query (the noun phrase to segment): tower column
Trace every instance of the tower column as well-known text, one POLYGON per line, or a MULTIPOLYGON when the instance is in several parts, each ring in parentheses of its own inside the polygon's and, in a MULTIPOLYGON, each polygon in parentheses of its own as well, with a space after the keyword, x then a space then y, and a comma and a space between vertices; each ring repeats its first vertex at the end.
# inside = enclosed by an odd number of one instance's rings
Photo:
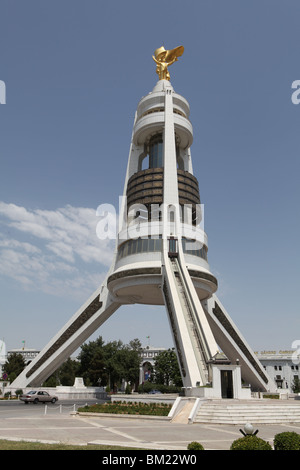
POLYGON ((163 81, 162 85, 165 93, 164 140, 164 181, 163 204, 163 254, 162 261, 163 283, 163 292, 178 359, 183 381, 185 387, 196 387, 196 385, 205 385, 210 379, 208 367, 208 362, 217 351, 217 347, 186 266, 181 244, 181 211, 179 200, 175 130, 173 95, 174 91, 169 81, 163 81), (174 238, 177 245, 176 259, 170 257, 170 237, 174 238))
POLYGON ((165 107, 164 114, 165 112, 164 125, 164 196, 163 201, 165 205, 178 205, 178 194, 177 171, 176 146, 175 143, 174 118, 173 109, 173 96, 172 98, 173 89, 169 81, 164 81, 165 101, 165 107))

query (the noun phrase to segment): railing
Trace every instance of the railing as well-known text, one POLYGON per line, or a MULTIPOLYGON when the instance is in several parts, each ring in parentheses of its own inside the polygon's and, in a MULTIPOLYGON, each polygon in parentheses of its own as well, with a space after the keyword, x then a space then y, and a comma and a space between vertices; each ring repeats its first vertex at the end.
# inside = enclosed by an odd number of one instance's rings
POLYGON ((200 336, 201 325, 197 324, 198 323, 195 317, 196 313, 196 309, 194 305, 192 297, 189 291, 188 286, 183 276, 179 260, 172 259, 171 261, 175 278, 184 303, 186 308, 187 316, 190 322, 191 327, 191 331, 195 338, 202 362, 204 368, 206 368, 206 364, 209 358, 207 355, 207 350, 204 345, 205 339, 204 333, 200 336))
POLYGON ((47 415, 48 411, 52 411, 60 409, 59 410, 59 414, 62 414, 63 408, 68 408, 73 410, 73 412, 76 412, 76 404, 70 406, 66 405, 65 405, 59 404, 61 405, 48 407, 48 405, 45 405, 45 408, 44 415, 47 415))

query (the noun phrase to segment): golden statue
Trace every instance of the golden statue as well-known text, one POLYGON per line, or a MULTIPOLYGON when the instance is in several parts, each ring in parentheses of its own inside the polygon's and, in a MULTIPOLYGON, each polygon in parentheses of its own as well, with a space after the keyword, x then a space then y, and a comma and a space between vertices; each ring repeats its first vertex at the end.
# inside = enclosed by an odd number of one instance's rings
POLYGON ((157 49, 156 49, 154 53, 156 57, 152 56, 153 60, 157 63, 156 72, 159 76, 159 80, 170 80, 170 75, 168 70, 168 66, 172 65, 176 61, 178 60, 178 57, 182 55, 184 51, 184 47, 182 46, 177 47, 171 50, 166 50, 163 46, 157 49))

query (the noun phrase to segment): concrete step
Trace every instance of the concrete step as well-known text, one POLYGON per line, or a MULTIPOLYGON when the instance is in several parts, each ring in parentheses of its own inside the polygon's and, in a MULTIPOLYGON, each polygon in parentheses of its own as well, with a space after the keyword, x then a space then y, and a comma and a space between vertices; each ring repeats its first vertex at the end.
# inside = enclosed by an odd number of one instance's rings
POLYGON ((276 402, 268 400, 267 404, 263 399, 255 402, 223 402, 206 402, 202 403, 198 410, 194 423, 242 424, 247 422, 269 424, 276 423, 291 423, 300 422, 300 403, 276 402))

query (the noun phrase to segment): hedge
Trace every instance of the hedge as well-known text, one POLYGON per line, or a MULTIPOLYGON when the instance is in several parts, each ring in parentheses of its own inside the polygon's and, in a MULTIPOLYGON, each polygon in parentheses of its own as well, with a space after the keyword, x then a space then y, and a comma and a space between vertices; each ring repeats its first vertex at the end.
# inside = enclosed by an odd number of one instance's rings
POLYGON ((300 435, 295 432, 281 432, 283 433, 276 434, 274 438, 274 449, 277 450, 300 450, 300 435))
POLYGON ((272 450, 272 446, 266 441, 254 435, 249 435, 238 439, 233 442, 230 448, 230 450, 272 450))
POLYGON ((114 401, 116 402, 109 403, 97 404, 89 406, 86 406, 82 408, 78 408, 78 412, 89 412, 102 413, 123 414, 146 415, 167 416, 171 409, 171 405, 160 403, 146 403, 138 402, 114 401))

